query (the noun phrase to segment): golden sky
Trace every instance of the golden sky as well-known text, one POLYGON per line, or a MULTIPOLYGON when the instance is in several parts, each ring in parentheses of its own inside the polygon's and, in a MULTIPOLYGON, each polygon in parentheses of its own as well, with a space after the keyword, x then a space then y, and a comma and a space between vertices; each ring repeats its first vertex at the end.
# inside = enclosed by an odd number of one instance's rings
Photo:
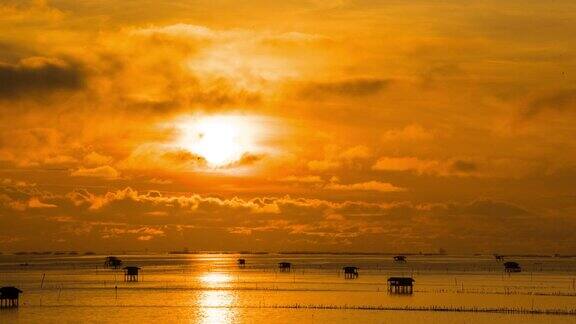
POLYGON ((381 1, 359 0, 232 1, 72 0, 34 1, 3 0, 0 4, 0 239, 2 250, 134 250, 151 249, 232 250, 417 251, 480 252, 572 253, 576 247, 573 231, 576 223, 576 4, 572 1, 381 1))

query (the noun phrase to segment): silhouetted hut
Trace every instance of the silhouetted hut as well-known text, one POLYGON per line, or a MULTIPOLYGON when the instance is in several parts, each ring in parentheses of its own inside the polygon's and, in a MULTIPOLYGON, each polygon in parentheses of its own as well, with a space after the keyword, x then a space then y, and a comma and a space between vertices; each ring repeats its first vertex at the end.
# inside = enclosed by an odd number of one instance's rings
POLYGON ((127 282, 136 282, 140 281, 138 280, 139 270, 142 268, 135 266, 127 266, 123 268, 124 272, 124 281, 127 282))
POLYGON ((344 274, 344 278, 347 279, 353 279, 358 278, 359 275, 358 270, 359 270, 358 267, 352 266, 345 266, 347 267, 343 267, 344 274))
POLYGON ((399 263, 403 263, 407 262, 406 257, 407 256, 401 255, 397 255, 399 256, 394 256, 394 261, 399 263))
POLYGON ((505 272, 509 273, 516 272, 521 272, 521 268, 519 264, 516 262, 505 262, 504 265, 505 272))
POLYGON ((239 259, 238 258, 237 263, 240 268, 244 268, 246 264, 246 260, 244 259, 239 259))
POLYGON ((9 287, 1 287, 0 290, 0 308, 7 308, 18 307, 19 305, 19 294, 23 292, 21 290, 17 288, 12 286, 7 286, 9 287))
POLYGON ((279 271, 282 272, 290 272, 291 268, 291 263, 289 262, 279 262, 278 265, 279 271))
POLYGON ((494 254, 494 256, 497 262, 498 261, 502 261, 504 260, 504 256, 498 254, 494 254))
POLYGON ((114 256, 110 256, 106 257, 106 262, 105 260, 104 266, 108 268, 118 269, 121 267, 122 263, 122 261, 118 258, 114 256))
POLYGON ((416 281, 412 278, 406 277, 391 277, 387 279, 388 283, 388 290, 390 293, 403 294, 412 294, 413 292, 413 282, 415 282, 416 281))

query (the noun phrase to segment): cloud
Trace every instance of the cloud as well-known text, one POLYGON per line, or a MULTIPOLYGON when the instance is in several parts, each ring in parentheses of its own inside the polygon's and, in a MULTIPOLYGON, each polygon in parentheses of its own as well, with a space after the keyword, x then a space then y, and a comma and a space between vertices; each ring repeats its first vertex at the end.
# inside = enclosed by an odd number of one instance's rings
POLYGON ((119 178, 120 174, 117 170, 112 167, 108 165, 104 165, 106 166, 102 166, 91 168, 80 168, 71 172, 71 176, 76 177, 85 177, 102 178, 106 179, 111 180, 119 178))
POLYGON ((206 165, 206 160, 202 157, 187 150, 167 145, 163 145, 158 143, 149 143, 136 146, 128 156, 117 164, 118 168, 124 170, 192 170, 206 165))
POLYGON ((316 160, 312 160, 307 163, 308 169, 312 171, 320 171, 320 172, 339 169, 343 167, 353 167, 358 165, 358 163, 371 157, 372 155, 372 151, 367 145, 358 145, 350 147, 346 149, 341 149, 339 146, 332 145, 325 146, 324 159, 316 160))
MULTIPOLYGON (((414 172, 418 174, 423 174, 443 176, 470 176, 493 175, 495 174, 479 174, 480 168, 477 162, 462 159, 440 160, 436 160, 422 159, 414 157, 381 157, 373 165, 371 169, 381 171, 396 171, 400 172, 405 171, 414 172)), ((493 165, 495 165, 497 161, 493 161, 493 165)))
POLYGON ((56 208, 57 206, 57 205, 45 203, 41 202, 38 197, 33 197, 29 200, 28 205, 28 207, 31 208, 56 208))
POLYGON ((10 22, 24 22, 32 24, 36 24, 46 22, 56 22, 62 20, 66 15, 64 12, 49 5, 47 0, 35 0, 33 1, 6 1, 0 5, 0 16, 6 17, 2 20, 10 22))
POLYGON ((560 113, 574 111, 576 110, 576 89, 570 89, 566 90, 558 91, 554 93, 536 98, 531 101, 521 109, 521 117, 525 119, 529 119, 547 112, 555 112, 560 113))
POLYGON ((173 181, 169 179, 153 178, 148 181, 153 184, 165 185, 172 184, 173 182, 173 181))
POLYGON ((421 82, 423 87, 434 87, 439 83, 451 78, 454 79, 460 77, 462 80, 464 76, 464 72, 458 64, 450 63, 442 63, 437 64, 433 63, 422 72, 421 77, 421 82))
POLYGON ((264 156, 266 155, 262 154, 245 153, 239 158, 241 159, 226 165, 222 167, 225 168, 236 168, 240 167, 251 166, 261 161, 266 157, 264 156))
POLYGON ((24 211, 31 209, 36 209, 55 208, 59 206, 46 202, 53 199, 54 195, 48 192, 40 190, 35 184, 24 182, 26 181, 18 181, 11 179, 3 179, 0 182, 0 209, 3 207, 11 210, 24 211))
POLYGON ((22 60, 17 64, 13 65, 0 63, 0 98, 7 99, 11 99, 21 97, 34 97, 43 94, 48 94, 56 91, 65 90, 76 90, 82 88, 85 82, 85 75, 78 68, 60 59, 41 57, 30 57, 22 60))
POLYGON ((473 162, 460 160, 455 160, 457 161, 452 162, 451 167, 452 170, 458 172, 468 173, 478 171, 478 166, 477 164, 473 162))
POLYGON ((266 44, 273 42, 277 45, 279 41, 294 42, 310 42, 323 40, 326 38, 320 35, 297 32, 276 33, 241 29, 223 30, 217 30, 205 26, 179 23, 178 24, 131 29, 130 34, 135 35, 142 35, 150 37, 154 37, 165 36, 169 37, 182 38, 188 41, 192 39, 200 41, 223 42, 229 43, 232 42, 237 42, 259 44, 266 44))
POLYGON ((357 160, 366 159, 372 156, 372 153, 369 147, 364 145, 358 145, 349 148, 345 150, 340 154, 340 158, 344 159, 345 160, 357 160))
POLYGON ((492 220, 503 219, 511 219, 513 218, 531 216, 530 212, 524 208, 514 204, 506 202, 489 199, 478 199, 470 203, 461 207, 463 213, 483 216, 492 220))
POLYGON ((325 186, 326 189, 334 190, 355 191, 367 191, 390 192, 395 192, 406 191, 406 189, 394 186, 393 184, 376 181, 370 181, 366 182, 348 184, 332 183, 325 186))
MULTIPOLYGON (((44 127, 42 123, 50 120, 50 119, 38 121, 33 127, 25 127, 25 125, 20 125, 23 127, 0 129, 0 161, 4 161, 9 162, 19 167, 57 166, 66 167, 74 165, 79 160, 73 155, 76 148, 76 142, 74 138, 67 136, 60 130, 53 128, 44 127)), ((36 122, 36 117, 31 119, 36 122)))
MULTIPOLYGON (((438 246, 451 246, 450 251, 507 251, 552 249, 554 240, 561 240, 563 247, 568 250, 576 246, 571 230, 575 222, 568 214, 560 215, 553 211, 543 211, 539 214, 517 204, 500 200, 484 198, 461 203, 450 202, 417 204, 409 202, 379 203, 345 200, 336 201, 288 196, 261 196, 248 199, 236 197, 225 198, 208 195, 190 194, 168 196, 157 191, 140 192, 129 188, 97 194, 82 189, 63 195, 45 194, 39 197, 42 207, 18 210, 5 205, 2 193, 17 189, 11 185, 0 190, 0 237, 19 237, 6 244, 8 248, 20 248, 37 244, 40 236, 45 247, 57 246, 56 237, 82 249, 109 248, 121 243, 143 248, 152 239, 157 249, 171 249, 175 246, 192 245, 208 249, 237 249, 239 243, 246 239, 246 248, 271 250, 306 247, 303 242, 315 241, 316 247, 340 249, 342 240, 347 239, 346 249, 371 251, 378 241, 383 251, 426 251, 437 250, 438 246), (11 217, 15 213, 26 213, 27 217, 11 217), (216 236, 219 240, 204 240, 216 236)), ((333 190, 389 190, 391 185, 375 181, 355 184, 341 184, 333 190)), ((11 194, 10 201, 28 202, 31 196, 24 195, 17 199, 15 194, 11 194)))
POLYGON ((139 53, 144 59, 123 63, 128 67, 140 63, 142 68, 155 70, 155 66, 149 63, 157 59, 162 61, 168 51, 176 59, 164 67, 163 71, 156 71, 148 86, 147 82, 131 89, 132 97, 150 97, 154 94, 153 102, 172 102, 172 108, 187 109, 191 106, 210 109, 242 105, 253 106, 265 103, 282 80, 298 76, 294 66, 296 59, 291 55, 277 51, 278 48, 286 48, 295 45, 301 51, 321 37, 302 33, 278 33, 259 31, 248 29, 215 29, 204 26, 181 24, 129 29, 124 37, 149 49, 146 53, 139 53))
POLYGON ((202 40, 202 39, 206 39, 210 40, 214 38, 219 35, 223 35, 225 34, 220 34, 207 27, 203 26, 179 23, 180 24, 176 24, 164 26, 154 26, 143 28, 138 28, 131 31, 131 34, 136 35, 154 36, 163 35, 179 37, 194 38, 202 40))
POLYGON ((103 155, 93 151, 88 154, 84 156, 83 161, 87 166, 100 166, 104 165, 111 164, 113 161, 112 157, 103 155))
POLYGON ((108 239, 120 236, 131 235, 135 236, 137 240, 142 241, 148 241, 165 235, 165 231, 158 227, 144 226, 140 227, 124 226, 120 226, 117 225, 113 226, 106 226, 102 231, 102 238, 108 239))
POLYGON ((320 82, 310 83, 301 87, 299 95, 303 98, 312 99, 316 99, 320 97, 330 96, 353 97, 369 96, 377 93, 386 88, 392 81, 387 79, 355 78, 357 79, 353 79, 325 82, 320 82))
POLYGON ((401 128, 388 130, 383 133, 382 138, 385 142, 402 141, 421 141, 430 140, 434 138, 435 136, 434 132, 429 131, 418 124, 411 124, 401 128))
POLYGON ((312 160, 307 163, 308 168, 313 171, 322 171, 333 170, 338 168, 342 165, 339 161, 329 160, 312 160))
POLYGON ((412 157, 380 157, 372 167, 374 170, 391 171, 415 171, 419 173, 424 173, 435 172, 439 169, 440 165, 439 161, 429 160, 423 160, 418 158, 412 157))
MULTIPOLYGON (((519 13, 523 25, 534 21, 563 22, 542 32, 517 35, 499 27, 486 32, 477 6, 406 4, 401 18, 393 18, 398 7, 341 0, 318 3, 268 2, 260 6, 198 2, 203 14, 191 18, 179 5, 151 1, 134 15, 130 3, 104 0, 97 13, 85 2, 65 0, 50 3, 66 11, 51 8, 46 1, 7 0, 0 3, 0 75, 1 117, 0 138, 0 171, 14 182, 0 185, 0 239, 12 242, 6 249, 40 246, 90 246, 109 250, 117 247, 171 249, 184 246, 219 249, 304 247, 369 250, 402 247, 426 250, 435 244, 476 247, 543 248, 576 249, 568 230, 574 226, 574 200, 554 204, 545 197, 572 197, 575 157, 573 74, 561 71, 574 62, 573 44, 564 10, 543 19, 532 17, 538 5, 513 3, 504 7, 487 5, 496 17, 504 11, 519 13), (269 131, 257 137, 264 150, 250 149, 241 164, 252 168, 208 170, 205 160, 182 149, 192 145, 175 145, 176 130, 166 128, 185 115, 230 115, 273 117, 278 123, 257 125, 269 131), (517 133, 497 134, 493 127, 509 120, 511 112, 515 118, 555 117, 548 123, 532 123, 517 133), (104 192, 114 178, 134 189, 104 192), (531 101, 509 107, 534 90, 558 89, 532 97, 531 101), (460 10, 457 19, 446 19, 449 6, 460 10), (493 199, 466 200, 488 193, 496 195, 493 199), (143 232, 142 227, 163 231, 164 236, 143 232), (67 192, 84 184, 96 189, 67 192), (409 190, 395 194, 384 194, 395 187, 409 190), (393 17, 376 26, 375 19, 393 17), (433 28, 434 35, 422 30, 423 26, 433 28), (15 185, 23 180, 39 185, 15 185), (405 28, 406 18, 415 23, 405 28), (527 213, 514 211, 513 204, 527 213), (179 23, 194 20, 197 25, 179 23)), ((510 15, 501 15, 491 24, 500 27, 510 23, 510 15)))
POLYGON ((306 183, 310 184, 323 182, 322 178, 319 176, 310 175, 306 176, 291 176, 285 177, 280 179, 280 181, 285 182, 289 182, 306 183))

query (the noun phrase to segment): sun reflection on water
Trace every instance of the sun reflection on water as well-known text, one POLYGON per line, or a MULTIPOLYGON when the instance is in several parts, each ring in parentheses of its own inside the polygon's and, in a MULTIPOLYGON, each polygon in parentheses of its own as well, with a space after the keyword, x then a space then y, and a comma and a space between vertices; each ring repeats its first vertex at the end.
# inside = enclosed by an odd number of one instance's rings
MULTIPOLYGON (((201 322, 206 324, 221 323, 230 323, 234 322, 236 315, 236 310, 232 307, 236 301, 236 296, 234 292, 227 290, 206 290, 201 292, 199 303, 201 307, 201 322)), ((205 288, 213 288, 219 284, 226 283, 231 281, 230 275, 223 273, 208 273, 201 276, 200 280, 205 286, 205 288)))
POLYGON ((226 283, 231 281, 231 276, 225 273, 220 273, 214 272, 216 273, 207 273, 203 275, 200 277, 200 281, 205 284, 217 284, 226 283))

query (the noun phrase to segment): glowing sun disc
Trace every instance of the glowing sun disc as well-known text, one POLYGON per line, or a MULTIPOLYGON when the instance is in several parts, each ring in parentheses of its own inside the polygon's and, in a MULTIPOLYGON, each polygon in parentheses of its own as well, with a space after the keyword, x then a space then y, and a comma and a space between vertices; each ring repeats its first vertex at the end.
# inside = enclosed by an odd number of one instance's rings
POLYGON ((254 149, 255 133, 253 124, 247 117, 241 116, 225 116, 211 116, 198 118, 180 123, 179 127, 182 132, 180 140, 180 145, 192 152, 204 158, 211 167, 218 167, 233 163, 241 159, 244 154, 254 149))

